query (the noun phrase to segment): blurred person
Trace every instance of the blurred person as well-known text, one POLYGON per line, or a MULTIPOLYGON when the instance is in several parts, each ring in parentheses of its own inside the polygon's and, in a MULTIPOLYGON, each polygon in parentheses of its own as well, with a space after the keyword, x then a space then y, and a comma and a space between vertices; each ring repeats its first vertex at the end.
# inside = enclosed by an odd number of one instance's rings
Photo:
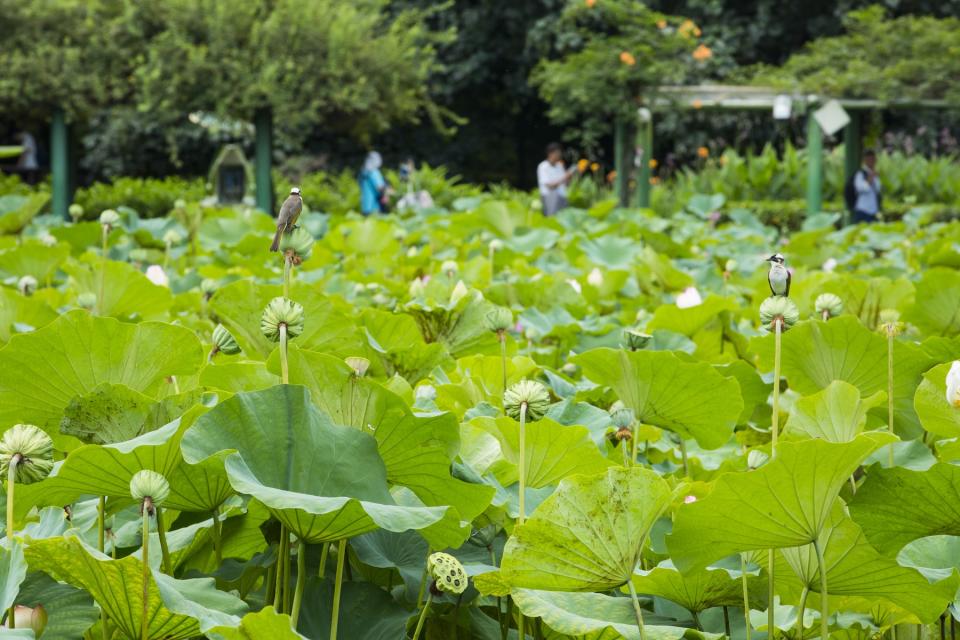
POLYGON ((37 159, 37 147, 35 139, 29 132, 24 131, 17 134, 16 138, 20 145, 23 149, 17 161, 16 167, 21 176, 27 183, 32 185, 36 183, 38 175, 39 167, 37 159))
POLYGON ((877 154, 872 150, 868 150, 864 153, 862 166, 847 183, 844 190, 844 195, 848 209, 853 213, 853 223, 873 222, 877 220, 882 208, 881 182, 876 169, 877 154))
POLYGON ((576 168, 565 169, 562 158, 562 148, 560 144, 553 142, 546 147, 546 159, 538 165, 537 170, 538 186, 543 206, 542 211, 545 216, 552 216, 567 206, 567 186, 576 168))
POLYGON ((389 198, 393 191, 381 172, 382 162, 382 157, 377 151, 371 151, 367 155, 362 169, 358 177, 361 199, 361 213, 365 216, 375 213, 387 213, 389 198))

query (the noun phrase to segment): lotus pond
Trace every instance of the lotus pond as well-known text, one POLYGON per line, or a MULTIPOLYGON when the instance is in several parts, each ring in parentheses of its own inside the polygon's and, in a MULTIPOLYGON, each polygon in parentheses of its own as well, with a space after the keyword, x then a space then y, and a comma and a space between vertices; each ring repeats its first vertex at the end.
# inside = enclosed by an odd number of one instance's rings
POLYGON ((835 229, 832 216, 812 216, 788 238, 743 208, 715 214, 703 197, 670 218, 604 204, 545 220, 523 200, 460 199, 452 209, 366 219, 306 212, 276 254, 268 252, 274 219, 257 211, 181 203, 165 218, 141 220, 131 208, 104 212, 97 221, 66 223, 40 216, 0 241, 0 462, 5 484, 5 542, 0 548, 0 608, 8 612, 0 636, 53 639, 304 638, 617 639, 954 637, 960 616, 960 399, 960 325, 960 222, 930 223, 915 213, 894 224, 835 229), (766 257, 781 252, 793 274, 789 298, 769 298, 766 257))

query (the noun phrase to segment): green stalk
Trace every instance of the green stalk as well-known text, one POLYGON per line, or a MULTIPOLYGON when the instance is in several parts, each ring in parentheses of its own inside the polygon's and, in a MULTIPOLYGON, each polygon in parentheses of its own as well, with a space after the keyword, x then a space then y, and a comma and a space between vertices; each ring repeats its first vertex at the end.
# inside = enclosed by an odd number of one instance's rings
MULTIPOLYGON (((417 601, 417 608, 420 608, 426 590, 427 578, 429 574, 427 565, 425 564, 423 573, 421 577, 421 581, 418 592, 417 601)), ((427 554, 428 559, 429 557, 431 549, 428 547, 427 554)))
POLYGON ((292 574, 291 559, 292 546, 288 538, 287 549, 284 555, 284 579, 285 579, 283 595, 283 611, 288 613, 293 610, 291 608, 292 602, 292 593, 289 586, 290 578, 292 574))
MULTIPOLYGON (((893 391, 894 383, 894 332, 892 327, 888 327, 887 333, 888 335, 888 356, 887 360, 888 368, 887 372, 888 382, 887 386, 888 404, 888 429, 891 434, 894 434, 894 395, 893 391)), ((892 441, 888 450, 888 460, 890 468, 894 466, 894 447, 892 441)))
POLYGON ((797 635, 798 639, 802 640, 804 633, 804 618, 806 603, 809 592, 809 588, 805 585, 802 591, 800 599, 798 619, 797 622, 797 635))
POLYGON ((163 267, 164 271, 166 271, 168 267, 169 263, 170 254, 171 248, 171 243, 167 242, 165 248, 163 267))
POLYGON ((299 539, 297 553, 297 571, 296 584, 291 613, 292 627, 296 630, 301 606, 306 576, 306 550, 305 543, 299 539))
POLYGON ((632 449, 631 453, 633 462, 636 463, 637 458, 638 454, 638 450, 639 438, 638 439, 640 425, 639 421, 635 420, 632 426, 632 432, 631 445, 632 449))
POLYGON ((108 260, 108 247, 109 227, 106 225, 102 225, 102 257, 100 275, 98 286, 97 309, 99 314, 103 316, 104 310, 105 273, 108 260))
POLYGON ((780 373, 781 375, 781 349, 782 319, 778 317, 774 320, 775 326, 775 354, 773 388, 772 413, 771 431, 772 437, 771 457, 775 459, 778 441, 779 421, 780 373))
POLYGON ((742 553, 740 556, 741 564, 741 577, 743 596, 746 637, 746 640, 751 640, 751 631, 752 633, 750 618, 749 614, 750 610, 749 601, 749 594, 747 576, 747 565, 745 557, 742 553))
POLYGON ((506 393, 507 389, 507 382, 508 378, 507 371, 507 356, 506 335, 505 331, 501 331, 498 336, 500 344, 502 367, 503 389, 503 393, 506 393))
MULTIPOLYGON (((518 469, 519 477, 519 512, 517 524, 522 525, 525 519, 525 498, 526 480, 525 476, 526 472, 525 453, 525 425, 527 409, 527 402, 522 402, 520 409, 519 434, 519 445, 520 453, 518 469)), ((518 634, 521 639, 525 638, 524 631, 524 616, 518 609, 518 634)))
MULTIPOLYGON (((500 596, 497 596, 497 620, 499 625, 501 629, 503 628, 502 609, 502 600, 500 596)), ((490 553, 491 561, 491 566, 497 567, 496 555, 492 544, 488 549, 490 553)))
POLYGON ((413 636, 413 640, 418 640, 421 632, 423 628, 428 610, 432 600, 432 593, 430 593, 423 607, 413 636))
POLYGON ((821 623, 821 636, 822 640, 829 640, 829 631, 828 612, 829 614, 828 599, 827 574, 823 551, 817 539, 814 539, 813 544, 817 554, 818 565, 820 573, 821 623))
POLYGON ((285 323, 280 323, 279 327, 280 333, 280 350, 281 372, 281 378, 282 384, 289 384, 289 377, 287 355, 287 328, 285 323))
POLYGON ((332 611, 330 635, 331 640, 337 640, 337 632, 342 582, 346 553, 347 542, 345 538, 338 542, 337 566, 334 590, 334 598, 332 611))
POLYGON ((163 523, 161 506, 155 505, 155 512, 158 536, 162 555, 162 564, 163 572, 172 577, 173 571, 163 523))
POLYGON ((322 581, 325 577, 325 574, 327 559, 329 552, 330 542, 325 542, 322 546, 321 556, 319 566, 318 576, 322 581))
POLYGON ((633 605, 635 615, 639 630, 641 640, 646 640, 646 634, 643 619, 642 610, 640 606, 636 590, 630 578, 627 582, 633 605))
MULTIPOLYGON (((21 453, 16 453, 11 458, 8 469, 7 488, 6 532, 7 537, 12 550, 14 542, 14 501, 16 470, 18 465, 22 459, 21 453)), ((15 628, 15 620, 14 615, 15 603, 11 603, 8 612, 8 616, 9 628, 15 628)))
POLYGON ((728 608, 725 604, 722 608, 724 623, 724 628, 727 638, 731 638, 731 632, 728 608))
POLYGON ((774 593, 775 585, 774 568, 775 564, 774 549, 768 550, 768 638, 773 638, 775 631, 774 593))
POLYGON ((625 469, 631 467, 629 459, 628 448, 629 444, 625 441, 621 441, 621 447, 623 462, 625 469))
POLYGON ((105 496, 100 496, 98 503, 98 549, 102 554, 105 549, 105 496))
POLYGON ((141 506, 142 514, 142 536, 143 540, 142 547, 142 605, 141 628, 141 640, 149 640, 148 625, 148 602, 150 571, 149 564, 149 499, 146 499, 141 506))
POLYGON ((222 563, 222 527, 219 516, 219 508, 215 507, 212 512, 213 522, 212 534, 216 567, 219 568, 222 563))
POLYGON ((264 602, 268 604, 273 602, 276 584, 276 563, 275 563, 269 567, 267 573, 265 580, 265 593, 264 602))
POLYGON ((278 555, 276 563, 277 568, 276 575, 276 585, 274 595, 274 608, 277 612, 282 613, 282 598, 285 584, 284 567, 285 569, 284 555, 287 553, 288 537, 285 526, 281 524, 280 540, 278 547, 278 555))
POLYGON ((681 453, 683 471, 686 478, 689 479, 690 477, 688 463, 688 459, 687 452, 684 439, 681 435, 679 442, 679 445, 681 453))
POLYGON ((291 257, 285 254, 284 259, 283 286, 283 294, 285 298, 289 298, 289 291, 291 272, 292 268, 291 263, 291 257))

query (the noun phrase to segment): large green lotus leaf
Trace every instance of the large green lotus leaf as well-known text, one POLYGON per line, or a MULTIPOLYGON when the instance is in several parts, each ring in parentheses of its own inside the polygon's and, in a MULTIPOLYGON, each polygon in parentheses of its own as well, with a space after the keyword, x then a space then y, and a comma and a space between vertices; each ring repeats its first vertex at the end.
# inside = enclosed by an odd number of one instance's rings
POLYGON ((834 380, 823 390, 795 401, 784 431, 813 438, 819 438, 832 442, 850 442, 865 429, 867 412, 873 408, 886 404, 886 393, 880 390, 867 398, 861 399, 861 394, 858 388, 841 380, 834 380))
MULTIPOLYGON (((712 607, 725 606, 743 606, 743 584, 740 577, 734 577, 725 569, 705 569, 683 575, 667 561, 654 569, 635 573, 632 579, 637 593, 661 597, 671 601, 694 613, 698 613, 712 607)), ((748 585, 759 584, 760 580, 756 577, 749 577, 748 585)))
POLYGON ((650 529, 671 500, 671 491, 665 480, 652 471, 636 466, 631 468, 615 467, 600 475, 576 476, 563 480, 555 492, 540 504, 525 523, 517 527, 505 546, 501 569, 502 578, 513 587, 569 591, 609 590, 625 584, 632 576, 650 529))
POLYGON ((207 631, 206 636, 214 640, 306 640, 306 638, 293 630, 290 616, 286 614, 278 614, 272 606, 268 606, 255 613, 249 613, 244 616, 237 627, 233 628, 220 626, 207 631))
POLYGON ((0 424, 32 423, 53 434, 57 433, 63 411, 74 397, 89 393, 102 383, 121 384, 152 397, 167 394, 167 376, 188 376, 196 373, 203 364, 203 349, 193 331, 181 327, 160 323, 125 324, 111 318, 95 317, 83 310, 74 310, 65 314, 52 323, 32 333, 14 336, 0 352, 0 424))
MULTIPOLYGON (((351 313, 333 299, 319 295, 314 287, 296 282, 291 286, 290 298, 304 306, 304 330, 295 343, 304 348, 327 352, 346 357, 365 353, 365 342, 351 313)), ((248 279, 237 281, 218 290, 210 300, 211 309, 230 332, 248 357, 266 359, 276 346, 260 332, 260 322, 264 308, 275 297, 282 295, 282 288, 277 285, 258 284, 248 279)))
POLYGON ((635 255, 640 251, 641 245, 633 239, 616 233, 583 240, 577 244, 577 248, 584 252, 589 259, 595 264, 612 269, 622 268, 631 266, 635 255))
MULTIPOLYGON (((75 537, 31 540, 25 551, 25 556, 31 567, 43 571, 58 580, 86 590, 109 617, 112 624, 128 638, 140 638, 140 627, 144 612, 142 565, 139 559, 131 555, 119 560, 114 560, 89 547, 75 537)), ((246 608, 245 604, 233 596, 215 589, 212 580, 194 581, 179 581, 151 570, 146 602, 146 616, 149 620, 148 633, 149 640, 172 640, 194 638, 200 631, 199 619, 218 619, 226 623, 246 608), (192 605, 188 607, 172 596, 179 592, 192 599, 192 605), (188 613, 175 613, 167 605, 164 597, 173 598, 171 605, 188 613), (158 581, 164 581, 163 591, 158 586, 158 581)))
POLYGON ((948 438, 955 438, 960 437, 960 411, 946 401, 946 376, 952 364, 948 362, 937 366, 924 373, 922 380, 916 390, 914 398, 914 407, 920 422, 926 431, 948 438))
MULTIPOLYGON (((555 484, 567 477, 577 474, 593 474, 601 473, 614 464, 602 455, 592 440, 588 428, 579 426, 564 426, 547 417, 525 425, 525 439, 526 483, 531 489, 555 484)), ((500 446, 500 453, 510 465, 511 475, 499 474, 497 480, 508 485, 519 480, 518 465, 520 457, 519 436, 519 423, 508 417, 491 418, 481 417, 473 420, 468 424, 482 429, 496 438, 500 446)))
POLYGON ((69 245, 63 243, 50 246, 35 242, 0 252, 0 273, 15 277, 32 276, 41 284, 52 278, 59 266, 66 260, 70 253, 69 245))
MULTIPOLYGON (((338 630, 340 638, 355 640, 397 640, 406 637, 407 623, 413 613, 395 601, 387 591, 367 582, 344 582, 343 586, 338 630)), ((313 605, 302 608, 298 628, 309 638, 327 639, 332 615, 333 587, 332 580, 321 581, 312 578, 307 584, 303 601, 313 605)), ((430 638, 444 638, 431 632, 423 635, 430 638)))
MULTIPOLYGON (((124 262, 110 261, 106 263, 103 285, 103 301, 98 303, 96 308, 99 314, 123 319, 146 320, 164 319, 173 303, 173 297, 168 288, 154 284, 141 272, 133 266, 124 262)), ((99 257, 85 258, 80 261, 66 263, 62 268, 70 277, 78 293, 92 293, 99 296, 101 272, 103 264, 99 257)))
POLYGON ((28 196, 8 195, 0 196, 0 235, 18 233, 27 226, 34 217, 40 212, 50 199, 50 193, 39 191, 28 196))
POLYGON ((170 487, 170 493, 165 503, 169 507, 180 511, 195 512, 207 512, 217 508, 235 493, 228 479, 222 462, 212 457, 197 464, 179 463, 167 477, 170 487))
POLYGON ((25 579, 28 567, 25 560, 23 547, 20 542, 15 539, 12 544, 6 543, 0 546, 0 608, 5 611, 13 605, 17 598, 21 584, 25 579))
POLYGON ((415 601, 423 574, 430 547, 424 539, 414 532, 394 533, 378 530, 356 537, 350 541, 351 550, 355 552, 358 558, 363 564, 382 569, 392 570, 396 569, 406 587, 406 600, 410 602, 415 601))
POLYGON ((69 585, 57 582, 42 572, 34 572, 29 574, 20 588, 20 592, 17 598, 17 604, 32 607, 42 604, 48 615, 48 621, 42 636, 43 640, 75 640, 82 637, 85 631, 95 624, 100 617, 100 613, 89 594, 82 590, 69 585))
POLYGON ((944 580, 951 577, 960 567, 960 536, 936 535, 918 539, 906 545, 897 555, 897 562, 903 566, 915 568, 930 580, 935 581, 944 580))
MULTIPOLYGON (((539 618, 551 629, 565 637, 574 637, 578 640, 641 640, 631 599, 626 597, 614 597, 598 593, 572 593, 518 589, 513 591, 512 595, 519 609, 529 618, 539 618)), ((667 626, 668 621, 646 612, 644 616, 646 638, 653 640, 704 640, 723 637, 718 634, 705 633, 680 627, 667 626)))
MULTIPOLYGON (((864 396, 887 390, 887 339, 869 330, 852 316, 842 316, 826 322, 808 321, 800 323, 782 336, 782 373, 792 389, 804 395, 809 395, 827 387, 833 380, 843 380, 857 387, 864 396)), ((894 349, 895 367, 894 388, 895 427, 909 431, 916 431, 919 426, 913 407, 913 395, 922 373, 936 363, 919 348, 903 341, 896 341, 894 349)), ((772 372, 774 355, 774 337, 769 335, 751 340, 751 348, 760 355, 763 370, 772 372)))
POLYGON ((666 329, 682 334, 688 337, 692 337, 709 323, 717 318, 719 314, 725 311, 734 311, 740 309, 740 305, 734 298, 728 297, 712 296, 705 299, 702 304, 691 307, 685 308, 667 304, 659 306, 655 311, 653 317, 647 325, 646 329, 649 333, 657 329, 666 329))
POLYGON ((582 367, 584 375, 595 382, 611 387, 625 405, 633 410, 639 422, 653 425, 673 431, 685 438, 695 439, 703 448, 717 449, 729 440, 743 407, 739 386, 735 379, 725 377, 707 363, 683 361, 671 352, 642 351, 630 352, 600 347, 570 359, 582 367))
MULTIPOLYGON (((462 481, 451 476, 450 466, 459 449, 459 425, 456 417, 448 413, 415 415, 401 398, 373 381, 357 377, 352 369, 341 359, 292 347, 288 353, 290 381, 307 387, 310 391, 310 399, 337 424, 352 427, 374 437, 390 483, 406 486, 427 506, 452 505, 464 522, 473 521, 489 504, 495 492, 492 488, 462 481)), ((460 546, 464 539, 457 542, 451 539, 445 546, 460 546)), ((464 525, 464 534, 469 535, 469 529, 464 525)), ((271 358, 270 367, 278 364, 271 358)))
POLYGON ((195 464, 212 456, 225 454, 225 468, 231 484, 237 492, 253 496, 269 507, 276 517, 301 539, 311 543, 343 539, 381 527, 393 531, 424 528, 442 519, 447 507, 415 508, 396 506, 387 488, 386 470, 373 437, 356 429, 335 425, 311 403, 308 389, 297 385, 280 385, 270 389, 248 393, 238 393, 198 419, 182 438, 181 447, 187 463, 195 464))
MULTIPOLYGON (((932 586, 925 577, 915 570, 901 566, 892 558, 881 556, 867 541, 858 525, 843 513, 842 507, 838 504, 831 515, 831 521, 821 533, 818 539, 824 550, 824 558, 827 569, 827 591, 830 596, 854 596, 877 599, 882 598, 917 615, 920 619, 929 622, 937 618, 956 591, 957 585, 955 580, 932 586)), ((804 546, 781 550, 784 558, 799 581, 796 591, 805 586, 812 592, 820 593, 820 573, 815 550, 812 543, 804 546)), ((783 572, 778 572, 778 579, 784 576, 783 572)))
POLYGON ((415 321, 411 316, 400 313, 391 313, 375 309, 365 309, 362 314, 362 320, 366 334, 367 341, 372 349, 380 355, 388 375, 399 374, 413 384, 424 378, 436 367, 449 361, 449 356, 441 344, 435 343, 429 344, 425 342, 415 321))
POLYGON ((953 269, 941 268, 932 268, 924 271, 922 278, 916 285, 916 296, 914 305, 907 311, 905 318, 917 326, 924 334, 931 335, 953 336, 960 333, 960 273, 953 269))
POLYGON ((46 303, 37 299, 24 297, 12 289, 0 288, 0 345, 7 342, 16 330, 14 326, 16 324, 34 329, 40 328, 55 320, 58 316, 57 312, 46 303))
POLYGON ((795 442, 783 441, 778 446, 777 457, 753 472, 722 474, 713 484, 712 490, 703 498, 678 509, 672 534, 666 539, 672 560, 681 571, 688 572, 704 568, 713 561, 738 552, 798 546, 811 543, 826 524, 835 500, 850 476, 870 453, 893 439, 888 433, 866 433, 847 443, 831 443, 817 439, 795 442))
MULTIPOLYGON (((461 358, 457 362, 457 369, 446 374, 450 383, 438 384, 436 402, 438 407, 462 417, 469 410, 484 402, 496 407, 501 406, 504 389, 503 382, 503 362, 500 356, 485 356, 480 355, 461 358)), ((539 366, 531 358, 524 356, 507 357, 506 367, 507 387, 534 374, 539 366)))
POLYGON ((458 301, 431 306, 415 301, 409 303, 404 307, 405 311, 415 319, 425 340, 429 343, 441 343, 453 358, 479 354, 498 355, 500 348, 496 334, 487 328, 486 319, 495 306, 485 299, 479 291, 471 290, 458 301))
POLYGON ((919 538, 935 535, 960 535, 960 466, 938 463, 924 471, 913 471, 897 467, 884 469, 875 465, 870 468, 866 481, 850 503, 851 516, 862 528, 870 544, 882 553, 895 554, 907 543, 919 538))
POLYGON ((126 441, 170 423, 200 401, 201 392, 197 389, 179 395, 169 396, 157 401, 122 384, 103 383, 94 388, 90 393, 74 397, 66 407, 60 425, 60 432, 77 438, 86 443, 104 444, 126 441))
POLYGON ((280 382, 279 376, 273 374, 268 371, 264 362, 229 362, 210 364, 204 367, 200 374, 199 385, 206 389, 214 389, 226 391, 232 393, 265 389, 274 386, 280 382))
MULTIPOLYGON (((76 256, 83 254, 92 246, 100 244, 102 236, 102 227, 98 221, 87 221, 74 224, 57 226, 50 229, 50 233, 59 241, 63 241, 70 245, 72 254, 76 256)), ((122 229, 116 229, 111 234, 111 241, 125 233, 122 229)))
POLYGON ((744 406, 737 424, 745 424, 749 421, 757 407, 766 404, 772 389, 772 385, 765 383, 755 368, 742 360, 737 360, 729 364, 716 366, 717 370, 724 376, 736 379, 739 385, 744 406))

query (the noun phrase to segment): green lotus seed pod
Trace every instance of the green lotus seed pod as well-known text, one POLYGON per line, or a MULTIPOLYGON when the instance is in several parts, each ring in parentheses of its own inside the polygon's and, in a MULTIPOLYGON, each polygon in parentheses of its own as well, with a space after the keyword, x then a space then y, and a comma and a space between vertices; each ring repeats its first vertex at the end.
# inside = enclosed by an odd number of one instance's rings
POLYGON ((526 420, 533 422, 543 417, 550 404, 550 397, 547 388, 539 382, 531 380, 521 380, 510 387, 504 394, 503 402, 506 415, 516 420, 520 419, 522 405, 526 405, 526 420))
POLYGON ((645 348, 653 337, 649 334, 629 329, 623 331, 624 346, 631 351, 637 351, 645 348))
POLYGON ((434 579, 437 590, 456 594, 462 594, 468 586, 468 579, 462 564, 456 558, 449 554, 440 552, 431 554, 428 558, 428 570, 434 579))
POLYGON ((738 265, 737 261, 732 259, 728 259, 725 263, 724 270, 729 273, 731 273, 737 269, 738 265))
POLYGON ((633 411, 630 409, 622 406, 615 409, 611 406, 611 418, 613 425, 619 429, 628 428, 633 425, 635 418, 633 411))
POLYGON ((163 242, 167 245, 176 245, 182 242, 182 238, 181 234, 174 229, 170 229, 164 233, 163 238, 163 242))
POLYGON ((818 296, 815 301, 815 309, 817 314, 824 320, 840 315, 843 309, 843 300, 838 296, 831 293, 823 293, 818 296))
POLYGON ((210 278, 206 278, 201 281, 200 288, 201 291, 204 296, 209 299, 218 288, 218 281, 214 279, 210 278))
POLYGON ((511 310, 505 307, 497 306, 486 314, 485 323, 489 330, 495 332, 504 332, 513 326, 513 315, 511 310))
POLYGON ((82 206, 78 204, 74 203, 68 207, 68 211, 69 215, 75 224, 83 216, 84 210, 82 206))
POLYGON ((899 321, 900 317, 900 312, 895 309, 885 309, 880 311, 879 318, 879 328, 884 335, 889 336, 898 336, 904 330, 904 324, 899 321))
POLYGON ((218 324, 213 331, 213 342, 216 351, 229 355, 233 355, 240 352, 240 348, 234 337, 222 324, 218 324))
POLYGON ((25 296, 31 296, 36 290, 38 283, 36 278, 29 275, 25 275, 18 280, 17 287, 20 293, 25 296))
POLYGON ((457 262, 450 260, 445 260, 441 265, 441 272, 446 274, 451 275, 455 274, 459 272, 459 266, 457 262))
POLYGON ((97 301, 97 297, 95 293, 91 292, 85 292, 78 295, 77 301, 77 305, 82 308, 87 309, 93 309, 97 301))
POLYGON ((799 319, 800 314, 797 306, 791 299, 781 296, 771 296, 764 300, 760 307, 760 314, 761 324, 772 332, 775 331, 774 320, 780 317, 781 321, 781 330, 785 331, 792 327, 799 319))
POLYGON ((311 233, 299 226, 290 233, 282 234, 279 246, 279 250, 284 256, 289 252, 294 259, 295 263, 299 264, 310 257, 315 240, 311 233))
POLYGON ((17 424, 5 432, 0 440, 0 476, 7 477, 12 460, 16 457, 15 482, 22 484, 29 484, 43 480, 48 476, 53 467, 53 444, 51 438, 42 430, 35 426, 26 424, 17 424))
POLYGON ((141 502, 148 498, 153 505, 160 505, 165 501, 169 494, 169 484, 165 477, 161 474, 151 470, 141 470, 134 475, 130 482, 130 492, 135 501, 141 502))
POLYGON ((183 209, 185 208, 187 203, 184 199, 180 198, 175 200, 174 204, 174 208, 177 209, 183 209))
POLYGON ((114 209, 106 209, 100 215, 99 220, 100 224, 110 228, 115 227, 120 223, 120 215, 114 209))
POLYGON ((294 339, 303 332, 304 324, 304 313, 302 305, 284 297, 280 296, 273 299, 264 310, 261 320, 261 330, 264 336, 270 340, 276 342, 280 341, 280 325, 286 326, 288 339, 294 339))
POLYGON ((363 377, 369 368, 370 364, 371 364, 368 358, 354 356, 345 358, 346 363, 354 372, 357 377, 363 377))

